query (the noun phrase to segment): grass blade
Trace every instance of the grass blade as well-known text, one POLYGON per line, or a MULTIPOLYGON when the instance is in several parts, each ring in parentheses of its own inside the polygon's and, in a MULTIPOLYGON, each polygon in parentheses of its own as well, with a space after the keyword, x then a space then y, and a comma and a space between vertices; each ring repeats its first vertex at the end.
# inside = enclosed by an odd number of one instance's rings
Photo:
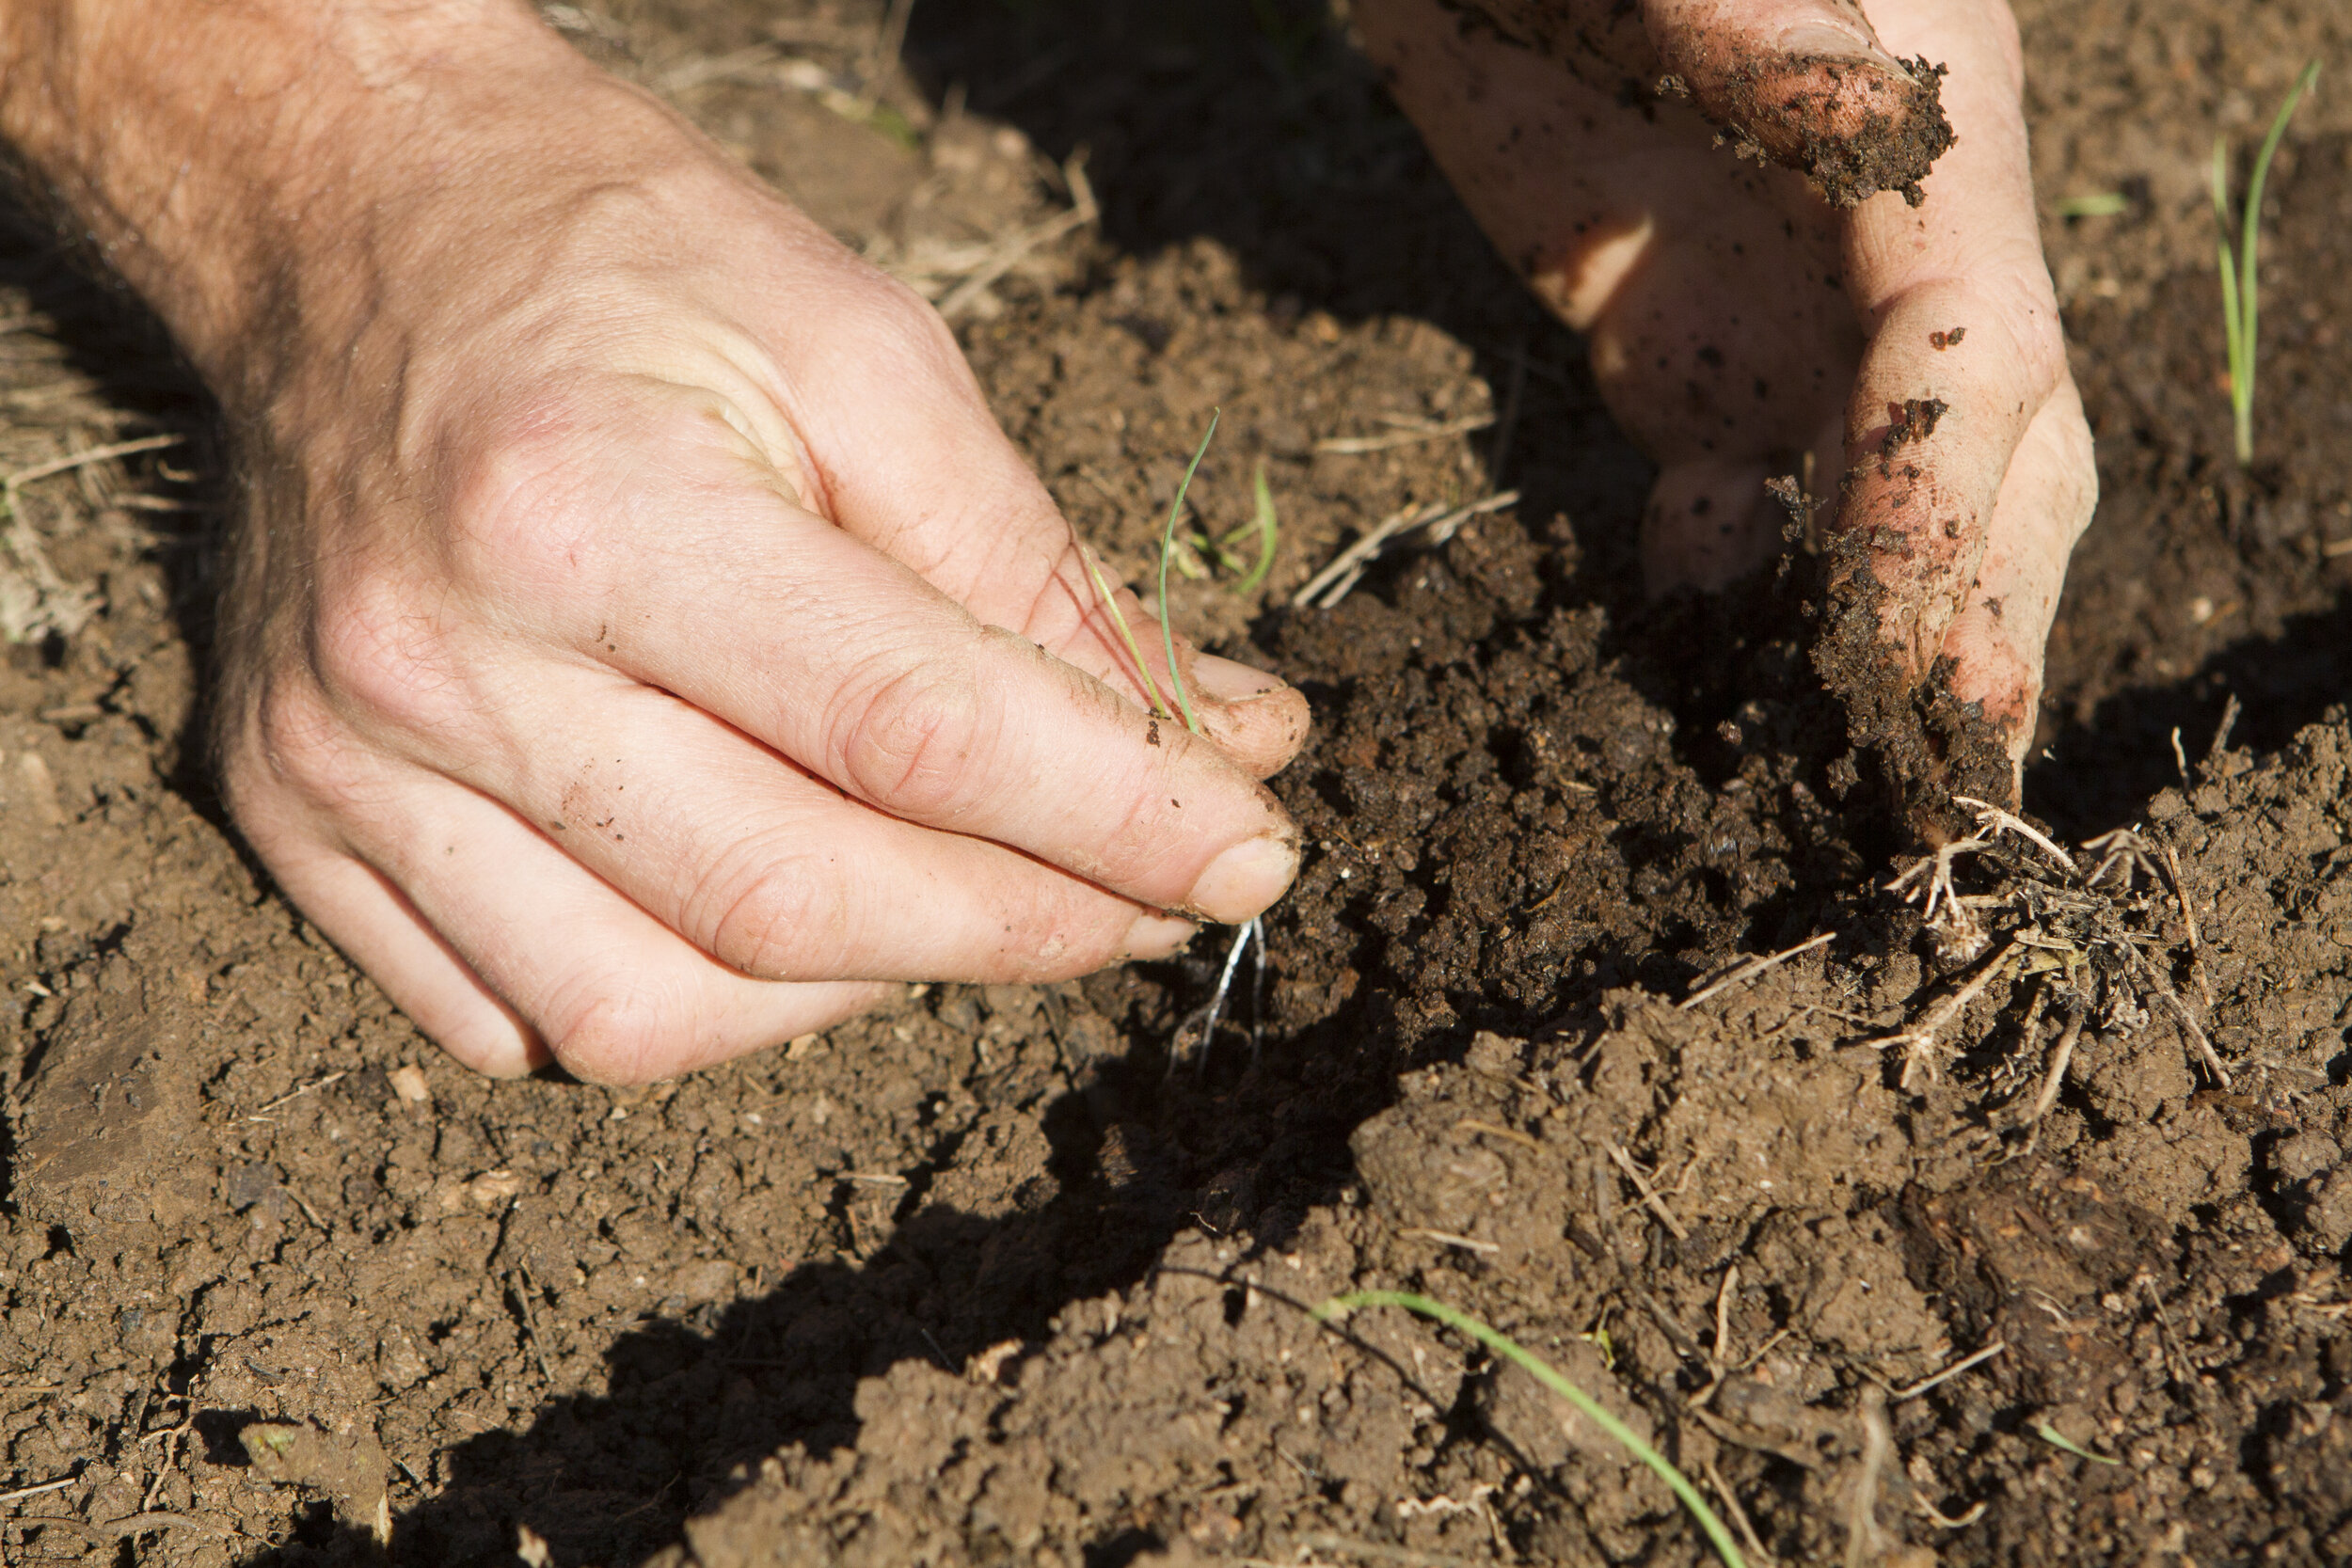
POLYGON ((1260 552, 1256 563, 1233 591, 1245 595, 1256 590, 1265 578, 1274 561, 1279 542, 1279 520, 1267 479, 1264 462, 1261 460, 1256 466, 1253 476, 1255 509, 1254 524, 1260 537, 1260 552))
POLYGON ((1162 539, 1158 583, 1158 610, 1169 680, 1186 729, 1198 736, 1201 731, 1178 668, 1168 601, 1168 572, 1175 542, 1175 531, 1190 484, 1214 436, 1222 410, 1213 410, 1212 420, 1186 469, 1168 515, 1162 539))
POLYGON ((2252 455, 2252 408, 2259 347, 2259 234, 2263 200, 2270 166, 2296 107, 2314 84, 2321 63, 2313 58, 2299 74, 2271 123, 2254 162, 2239 223, 2238 252, 2233 263, 2228 253, 2230 218, 2226 195, 2226 143, 2217 140, 2213 184, 2217 213, 2223 230, 2222 279, 2237 461, 2241 467, 2250 466, 2252 455))
POLYGON ((1470 1336, 1520 1367, 1590 1419, 1660 1477, 1694 1516, 1727 1568, 1746 1568, 1745 1560, 1727 1528, 1683 1473, 1616 1418, 1544 1360, 1482 1321, 1428 1297, 1410 1292, 1370 1291, 1336 1296, 1317 1306, 1311 1315, 1324 1323, 1359 1307, 1395 1306, 1432 1319, 1470 1336))
POLYGON ((1148 711, 1152 717, 1173 716, 1164 704, 1133 632, 1112 592, 1105 582, 1091 551, 1076 536, 1073 524, 1073 537, 1099 603, 1108 615, 1134 663, 1148 702, 1148 711))

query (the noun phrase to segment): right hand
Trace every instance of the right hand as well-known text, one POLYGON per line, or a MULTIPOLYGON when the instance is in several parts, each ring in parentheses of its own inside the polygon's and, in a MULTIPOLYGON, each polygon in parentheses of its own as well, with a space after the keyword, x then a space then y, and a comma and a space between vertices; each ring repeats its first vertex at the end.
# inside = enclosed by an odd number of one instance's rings
MULTIPOLYGON (((417 148, 385 141, 358 229, 322 224, 282 263, 292 301, 265 378, 221 388, 245 442, 251 507, 223 621, 220 741, 230 810, 287 894, 427 1032, 477 1069, 513 1074, 552 1056, 582 1078, 628 1082, 669 1075, 837 1022, 903 980, 1045 981, 1179 948, 1198 919, 1246 921, 1279 895, 1296 870, 1295 829, 1260 783, 1303 743, 1306 704, 1272 676, 1179 649, 1209 738, 1144 714, 1141 689, 1050 498, 995 427, 949 333, 923 301, 858 261, 664 110, 538 34, 515 30, 495 81, 434 76, 407 104, 417 148)), ((1156 649, 1156 624, 1122 594, 1137 640, 1156 649)))

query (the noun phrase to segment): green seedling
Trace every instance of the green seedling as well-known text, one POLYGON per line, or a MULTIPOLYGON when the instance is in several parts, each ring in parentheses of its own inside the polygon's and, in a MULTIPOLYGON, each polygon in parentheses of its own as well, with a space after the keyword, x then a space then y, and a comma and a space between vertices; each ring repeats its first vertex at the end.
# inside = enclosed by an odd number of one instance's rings
POLYGON ((1327 1323, 1359 1307, 1391 1306, 1412 1311, 1462 1332, 1523 1369, 1597 1425, 1662 1480, 1691 1512, 1727 1568, 1746 1568, 1745 1560, 1730 1532, 1683 1473, 1610 1412, 1540 1357, 1480 1320, 1425 1296, 1411 1292, 1371 1291, 1349 1293, 1327 1300, 1312 1309, 1313 1318, 1327 1323))
POLYGON ((1082 541, 1077 541, 1080 557, 1099 603, 1106 612, 1135 665, 1137 675, 1148 699, 1148 712, 1154 718, 1172 717, 1165 706, 1137 641, 1112 591, 1104 580, 1093 553, 1082 541))
POLYGON ((1196 558, 1203 555, 1213 560, 1218 569, 1241 577, 1231 590, 1239 596, 1254 592, 1269 573, 1279 542, 1279 515, 1268 483, 1263 459, 1253 472, 1254 513, 1252 518, 1217 538, 1198 528, 1184 542, 1189 550, 1180 550, 1176 564, 1189 578, 1204 575, 1196 558), (1253 564, 1238 547, 1254 535, 1257 541, 1257 556, 1253 564))
MULTIPOLYGON (((1152 717, 1181 718, 1187 730, 1197 735, 1202 732, 1184 688, 1175 655, 1168 594, 1168 572, 1177 556, 1176 524, 1183 514, 1188 490, 1216 429, 1222 410, 1213 410, 1212 420, 1183 478, 1164 525, 1158 571, 1157 606, 1169 684, 1176 701, 1172 706, 1165 703, 1130 626, 1090 549, 1073 533, 1098 603, 1105 610, 1136 667, 1152 717)), ((1270 499, 1262 502, 1262 512, 1270 512, 1270 499)))
POLYGON ((1222 410, 1213 410, 1212 420, 1183 477, 1164 525, 1158 576, 1158 607, 1169 680, 1186 729, 1196 735, 1202 733, 1179 671, 1173 641, 1172 621, 1168 604, 1168 575, 1175 546, 1175 531, 1190 484, 1215 434, 1222 410))
MULTIPOLYGON (((1169 686, 1185 729, 1197 736, 1203 733, 1186 690, 1173 644, 1172 617, 1168 597, 1168 571, 1179 550, 1176 531, 1189 488, 1218 425, 1222 410, 1213 410, 1211 421, 1183 477, 1164 524, 1158 571, 1157 606, 1169 686)), ((1089 550, 1079 541, 1079 552, 1098 600, 1109 615, 1135 665, 1153 717, 1176 717, 1165 706, 1135 636, 1089 550)), ((1216 1020, 1232 984, 1244 947, 1254 939, 1260 942, 1260 976, 1263 981, 1263 942, 1260 921, 1254 918, 1239 926, 1204 1018, 1200 1039, 1204 1046, 1214 1034, 1216 1020)), ((1263 541, 1260 563, 1244 588, 1256 585, 1271 563, 1276 526, 1262 464, 1257 473, 1258 519, 1263 541)))
POLYGON ((2031 1427, 2034 1433, 2043 1441, 2063 1451, 2092 1463, 2112 1466, 2121 1466, 2121 1461, 2092 1452, 2066 1436, 2046 1420, 2039 1420, 2031 1427))
POLYGON ((2270 126, 2253 165, 2242 213, 2233 223, 2228 189, 2228 137, 2217 136, 2210 182, 2218 228, 2217 257, 2222 293, 2230 389, 2233 415, 2236 459, 2242 468, 2252 463, 2252 408, 2258 351, 2258 253, 2260 215, 2269 166, 2290 119, 2317 76, 2320 61, 2312 60, 2301 72, 2270 126), (2234 258, 2232 249, 2233 236, 2238 247, 2234 258))
POLYGON ((2119 215, 2129 210, 2129 198, 2122 192, 2106 191, 2090 193, 2059 198, 2054 205, 2058 214, 2064 218, 2074 219, 2119 215))
MULTIPOLYGON (((1255 591, 1266 578, 1274 560, 1279 542, 1279 520, 1267 479, 1264 462, 1261 460, 1253 471, 1253 490, 1255 512, 1252 523, 1259 536, 1259 556, 1255 564, 1235 589, 1236 594, 1247 594, 1255 591)), ((1228 537, 1229 544, 1243 531, 1238 530, 1228 537)))

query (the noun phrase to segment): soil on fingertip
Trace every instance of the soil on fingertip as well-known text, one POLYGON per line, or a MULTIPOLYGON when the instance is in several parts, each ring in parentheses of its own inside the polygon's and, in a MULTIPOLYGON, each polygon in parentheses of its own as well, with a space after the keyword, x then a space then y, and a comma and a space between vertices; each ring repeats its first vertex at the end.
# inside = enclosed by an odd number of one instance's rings
POLYGON ((1175 611, 1216 647, 1298 681, 1318 712, 1308 752, 1275 784, 1309 846, 1298 885, 1241 959, 1214 1039, 1198 1039, 1231 940, 1061 987, 918 987, 865 1021, 650 1089, 474 1079, 445 1060, 254 872, 188 758, 223 476, 202 404, 152 333, 24 230, 0 249, 0 468, 156 434, 185 436, 24 486, 0 581, 0 944, 8 1102, 0 1162, 0 1493, 10 1560, 255 1567, 344 1562, 620 1564, 1710 1561, 1708 1547, 1655 1477, 1467 1341, 1386 1308, 1323 1324, 1309 1309, 1351 1289, 1424 1291, 1508 1330, 1666 1451, 1776 1560, 2026 1564, 2352 1558, 2352 348, 2329 314, 2352 222, 2352 105, 2313 101, 2273 171, 2257 465, 2233 464, 2200 165, 2219 124, 2244 144, 2305 58, 2352 42, 2338 8, 2021 5, 2046 236, 2099 448, 2104 498, 2061 603, 2025 805, 2066 847, 2135 824, 2148 857, 2104 926, 2036 914, 2016 837, 1953 870, 1994 945, 1974 949, 1882 887, 1908 860, 1900 816, 1813 666, 1822 562, 1801 556, 1725 596, 1642 602, 1632 541, 1650 476, 1601 413, 1574 341, 1520 295, 1319 7, 1081 0, 914 10, 905 71, 878 71, 882 4, 649 1, 551 9, 585 51, 657 88, 871 258, 946 302, 997 414, 1079 529, 1134 580, 1213 408, 1222 423, 1193 491, 1175 611), (1327 608, 1291 601, 1348 542, 1403 511, 1513 492, 1439 542, 1414 533, 1327 608), (1261 470, 1281 524, 1270 576, 1240 595, 1261 470), (2152 980, 2090 990, 2137 962, 2181 998, 2231 1075, 2217 1083, 2152 980), (1831 938, 1683 1008, 1737 962, 1831 938), (2113 194, 2122 213, 2070 219, 2059 198, 2113 194), (1101 203, 1093 227, 1057 224, 1080 187, 1101 203))
POLYGON ((1945 66, 1921 57, 1904 63, 1901 75, 1840 57, 1802 57, 1768 73, 1741 67, 1727 73, 1721 103, 1708 107, 1726 132, 1810 178, 1834 206, 1851 207, 1881 192, 1897 192, 1914 208, 1926 199, 1921 182, 1940 157, 1955 144, 1954 132, 1941 106, 1945 66))

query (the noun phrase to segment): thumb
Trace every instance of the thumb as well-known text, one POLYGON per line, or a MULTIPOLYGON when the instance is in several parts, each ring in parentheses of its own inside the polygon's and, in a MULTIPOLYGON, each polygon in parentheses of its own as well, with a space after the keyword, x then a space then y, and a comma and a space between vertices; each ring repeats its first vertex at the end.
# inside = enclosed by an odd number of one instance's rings
POLYGON ((1848 208, 1883 190, 1899 191, 1914 207, 1923 199, 1919 182, 1955 138, 1940 104, 1941 68, 1921 58, 1905 64, 1887 52, 1854 0, 1646 0, 1643 18, 1664 71, 1681 81, 1703 116, 1747 145, 1810 177, 1832 204, 1848 208))

